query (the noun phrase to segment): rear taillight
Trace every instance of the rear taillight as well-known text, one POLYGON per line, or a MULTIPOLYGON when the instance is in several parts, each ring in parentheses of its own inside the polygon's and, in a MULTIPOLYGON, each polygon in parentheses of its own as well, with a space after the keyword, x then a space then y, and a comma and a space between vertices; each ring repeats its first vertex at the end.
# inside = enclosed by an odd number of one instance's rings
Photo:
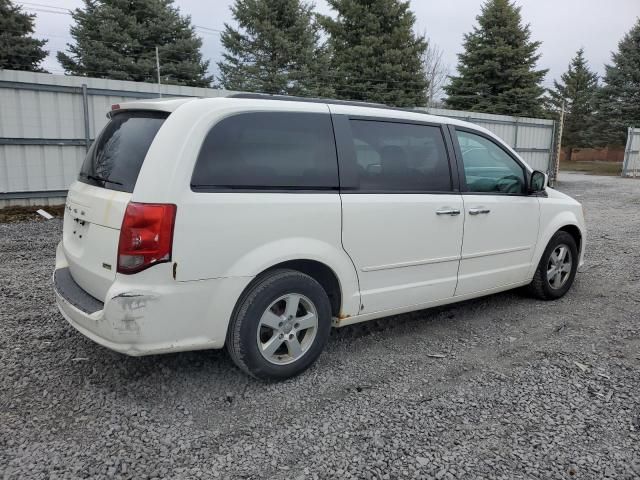
POLYGON ((129 274, 138 272, 158 263, 171 261, 173 233, 176 210, 176 205, 170 204, 151 204, 130 202, 127 206, 120 233, 118 251, 118 273, 129 274))

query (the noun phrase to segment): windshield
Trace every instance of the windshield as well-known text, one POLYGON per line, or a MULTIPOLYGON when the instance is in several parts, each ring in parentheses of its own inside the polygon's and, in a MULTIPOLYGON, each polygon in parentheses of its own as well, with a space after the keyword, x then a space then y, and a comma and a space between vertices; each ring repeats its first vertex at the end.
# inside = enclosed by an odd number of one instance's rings
POLYGON ((148 150, 158 131, 169 114, 165 112, 145 111, 126 111, 115 114, 92 145, 82 165, 78 180, 82 182, 108 189, 132 193, 141 167, 148 150))

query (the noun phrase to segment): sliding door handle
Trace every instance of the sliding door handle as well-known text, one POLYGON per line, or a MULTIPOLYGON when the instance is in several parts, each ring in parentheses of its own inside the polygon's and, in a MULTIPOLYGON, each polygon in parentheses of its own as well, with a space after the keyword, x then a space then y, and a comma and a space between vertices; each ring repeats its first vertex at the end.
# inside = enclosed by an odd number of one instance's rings
POLYGON ((455 209, 446 207, 446 208, 441 209, 436 211, 437 216, 438 215, 446 215, 455 216, 460 215, 461 211, 459 209, 455 209))
POLYGON ((490 209, 480 207, 478 208, 472 208, 469 210, 469 214, 471 215, 488 214, 490 213, 490 209))

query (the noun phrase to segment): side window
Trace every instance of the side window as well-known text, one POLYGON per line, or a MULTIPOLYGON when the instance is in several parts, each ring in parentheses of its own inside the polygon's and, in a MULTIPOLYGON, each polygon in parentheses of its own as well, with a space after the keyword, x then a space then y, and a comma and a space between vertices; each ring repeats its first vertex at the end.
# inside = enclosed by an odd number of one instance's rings
POLYGON ((525 186, 525 179, 523 167, 518 163, 500 147, 493 142, 479 135, 463 131, 457 131, 457 136, 463 160, 466 183, 469 191, 484 193, 493 192, 497 193, 518 194, 523 193, 525 186))
POLYGON ((357 174, 359 181, 359 189, 365 191, 382 191, 444 192, 452 190, 449 163, 440 127, 369 120, 351 120, 350 125, 355 149, 357 174))
POLYGON ((337 161, 330 114, 275 112, 253 112, 235 115, 224 119, 214 126, 205 138, 198 157, 191 181, 193 190, 222 189, 335 189, 339 186, 337 161))

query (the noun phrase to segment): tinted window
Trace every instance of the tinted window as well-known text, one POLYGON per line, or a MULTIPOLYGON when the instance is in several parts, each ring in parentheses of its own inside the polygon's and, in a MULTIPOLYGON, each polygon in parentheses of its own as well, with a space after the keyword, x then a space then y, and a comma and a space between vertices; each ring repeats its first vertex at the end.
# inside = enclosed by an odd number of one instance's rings
POLYGON ((451 191, 450 170, 443 137, 439 127, 388 122, 361 120, 350 120, 355 152, 360 191, 451 191))
POLYGON ((162 112, 153 112, 127 111, 115 114, 92 145, 83 163, 78 179, 83 182, 109 189, 127 192, 133 192, 138 175, 147 152, 159 129, 169 114, 162 112))
POLYGON ((479 135, 462 131, 456 131, 463 159, 464 170, 468 191, 485 193, 489 192, 518 194, 524 192, 525 182, 523 167, 518 163, 500 147, 492 141, 479 135))
POLYGON ((204 140, 192 178, 192 188, 197 189, 217 188, 256 189, 334 189, 338 187, 338 168, 330 114, 309 113, 257 112, 236 115, 225 119, 215 125, 204 140))

